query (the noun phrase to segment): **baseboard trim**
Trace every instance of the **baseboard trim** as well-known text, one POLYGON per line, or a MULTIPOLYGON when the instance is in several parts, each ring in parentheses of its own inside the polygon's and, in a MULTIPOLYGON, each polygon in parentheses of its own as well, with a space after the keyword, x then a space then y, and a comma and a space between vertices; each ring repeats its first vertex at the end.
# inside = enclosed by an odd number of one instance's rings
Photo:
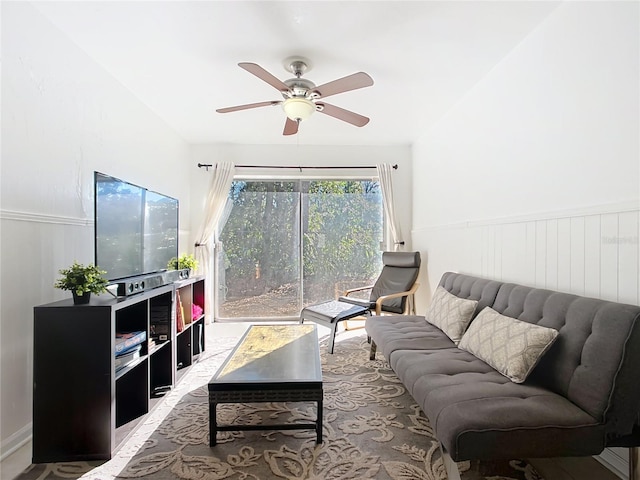
POLYGON ((30 423, 3 441, 0 447, 0 462, 2 462, 26 444, 32 440, 32 424, 30 423))
POLYGON ((629 476, 628 474, 629 466, 628 458, 623 458, 616 452, 610 449, 606 449, 599 455, 594 457, 596 460, 622 479, 624 480, 628 480, 629 476))

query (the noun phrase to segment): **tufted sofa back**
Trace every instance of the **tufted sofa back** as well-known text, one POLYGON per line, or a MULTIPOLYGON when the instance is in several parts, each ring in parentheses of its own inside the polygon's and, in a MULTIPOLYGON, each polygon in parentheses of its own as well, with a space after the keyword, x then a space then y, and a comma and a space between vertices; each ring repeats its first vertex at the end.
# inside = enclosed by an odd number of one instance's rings
POLYGON ((502 284, 501 282, 460 274, 449 272, 445 272, 442 277, 440 283, 447 291, 460 298, 469 299, 478 301, 478 306, 474 314, 474 318, 483 308, 494 304, 499 289, 502 284))
POLYGON ((605 423, 608 437, 612 438, 629 434, 638 415, 640 403, 640 383, 637 379, 640 375, 640 307, 508 283, 504 283, 448 272, 443 275, 440 285, 455 296, 479 300, 476 315, 484 306, 489 306, 501 314, 524 321, 559 330, 558 339, 542 359, 526 383, 537 384, 564 396, 597 419, 605 423))

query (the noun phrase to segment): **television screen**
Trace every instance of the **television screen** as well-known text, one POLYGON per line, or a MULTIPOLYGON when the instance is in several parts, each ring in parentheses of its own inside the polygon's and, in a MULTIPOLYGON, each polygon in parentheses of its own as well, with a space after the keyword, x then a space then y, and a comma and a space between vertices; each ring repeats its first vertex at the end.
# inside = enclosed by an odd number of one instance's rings
POLYGON ((107 272, 105 277, 110 280, 116 280, 134 276, 166 270, 169 260, 178 255, 178 200, 95 171, 95 264, 107 272))

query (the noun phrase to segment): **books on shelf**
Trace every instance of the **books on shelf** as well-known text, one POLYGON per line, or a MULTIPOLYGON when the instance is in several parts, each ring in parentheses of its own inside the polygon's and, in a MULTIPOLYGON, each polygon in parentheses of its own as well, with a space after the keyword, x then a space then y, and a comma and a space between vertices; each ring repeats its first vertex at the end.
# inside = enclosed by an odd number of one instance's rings
POLYGON ((122 369, 128 365, 133 361, 140 358, 140 354, 142 345, 138 344, 138 345, 129 350, 125 353, 115 356, 115 368, 116 372, 122 369))
POLYGON ((134 350, 136 346, 138 346, 144 342, 147 338, 146 331, 137 331, 133 332, 117 332, 115 340, 115 355, 117 356, 128 352, 134 350))

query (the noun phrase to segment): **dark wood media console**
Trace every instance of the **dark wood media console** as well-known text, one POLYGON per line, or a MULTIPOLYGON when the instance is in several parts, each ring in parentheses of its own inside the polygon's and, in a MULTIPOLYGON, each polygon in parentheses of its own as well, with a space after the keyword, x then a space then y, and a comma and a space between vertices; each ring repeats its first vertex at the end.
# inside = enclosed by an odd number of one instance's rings
POLYGON ((192 319, 192 304, 205 308, 205 280, 199 276, 127 297, 94 296, 88 305, 74 305, 71 298, 34 308, 33 435, 33 463, 110 459, 132 429, 153 407, 161 395, 175 386, 181 376, 205 348, 205 315, 192 319), (138 355, 122 368, 116 370, 115 355, 115 332, 129 332, 146 331, 147 341, 142 343, 138 355), (177 332, 176 309, 178 295, 183 308, 184 328, 177 332), (167 331, 166 340, 153 339, 153 332, 160 323, 167 331))

